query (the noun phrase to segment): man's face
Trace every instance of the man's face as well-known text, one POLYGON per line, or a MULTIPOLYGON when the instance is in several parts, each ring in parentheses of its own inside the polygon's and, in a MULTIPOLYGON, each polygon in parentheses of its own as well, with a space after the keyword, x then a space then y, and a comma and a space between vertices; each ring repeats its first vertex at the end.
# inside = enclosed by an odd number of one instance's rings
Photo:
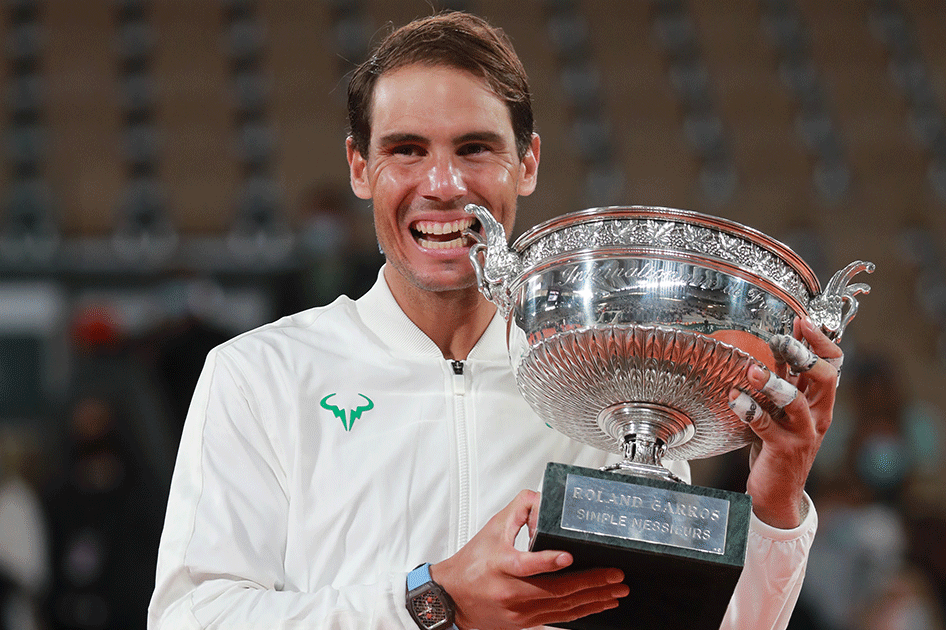
POLYGON ((443 66, 410 65, 381 75, 374 89, 371 114, 371 138, 367 157, 355 150, 349 138, 348 151, 352 188, 358 197, 373 200, 375 225, 379 241, 393 273, 386 276, 394 291, 406 285, 428 291, 447 291, 474 286, 475 278, 468 256, 469 242, 461 237, 462 230, 474 224, 474 219, 462 210, 468 202, 486 206, 510 234, 514 222, 517 196, 530 194, 535 188, 540 144, 537 135, 522 161, 518 158, 509 110, 482 79, 461 70, 443 66))

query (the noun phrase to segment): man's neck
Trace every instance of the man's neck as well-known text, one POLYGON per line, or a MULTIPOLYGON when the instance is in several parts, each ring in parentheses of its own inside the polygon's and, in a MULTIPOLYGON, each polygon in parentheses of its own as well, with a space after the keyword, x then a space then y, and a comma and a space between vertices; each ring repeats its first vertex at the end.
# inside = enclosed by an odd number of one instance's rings
POLYGON ((402 310, 440 349, 445 359, 464 360, 486 330, 497 308, 483 296, 475 286, 453 291, 432 292, 413 287, 394 286, 389 282, 389 286, 395 299, 402 310))

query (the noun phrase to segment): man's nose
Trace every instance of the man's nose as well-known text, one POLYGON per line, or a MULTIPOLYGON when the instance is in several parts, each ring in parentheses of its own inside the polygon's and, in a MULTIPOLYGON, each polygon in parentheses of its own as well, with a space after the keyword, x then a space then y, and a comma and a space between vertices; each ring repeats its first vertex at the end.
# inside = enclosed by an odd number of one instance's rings
POLYGON ((434 158, 429 165, 421 194, 427 197, 441 201, 450 201, 463 196, 467 193, 464 175, 461 168, 457 165, 452 157, 446 157, 434 158))

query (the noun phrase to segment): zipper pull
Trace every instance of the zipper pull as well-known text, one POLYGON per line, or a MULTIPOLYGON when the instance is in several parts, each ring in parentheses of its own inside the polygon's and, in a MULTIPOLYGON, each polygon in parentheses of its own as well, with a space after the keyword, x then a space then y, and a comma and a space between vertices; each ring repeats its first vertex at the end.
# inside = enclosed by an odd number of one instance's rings
POLYGON ((464 364, 462 361, 452 360, 450 362, 454 373, 453 382, 453 391, 455 395, 463 396, 466 392, 464 369, 464 364))

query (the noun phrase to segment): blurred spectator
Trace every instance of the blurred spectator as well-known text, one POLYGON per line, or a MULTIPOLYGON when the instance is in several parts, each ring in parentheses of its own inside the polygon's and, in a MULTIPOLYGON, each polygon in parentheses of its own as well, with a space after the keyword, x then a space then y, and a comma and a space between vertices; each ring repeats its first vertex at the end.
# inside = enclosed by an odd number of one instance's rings
POLYGON ((220 307, 220 288, 214 281, 182 278, 167 283, 164 288, 166 313, 161 325, 149 335, 145 343, 146 353, 153 353, 154 371, 169 407, 170 419, 170 437, 176 445, 179 440, 188 408, 199 376, 208 352, 216 346, 230 339, 235 333, 225 329, 213 321, 214 311, 220 307))
POLYGON ((805 625, 793 619, 792 629, 833 630, 855 630, 862 619, 862 613, 904 568, 907 545, 906 531, 901 515, 889 505, 873 501, 853 482, 840 477, 819 487, 815 500, 819 515, 819 529, 810 553, 806 578, 803 586, 798 608, 807 612, 810 617, 805 625))
POLYGON ((51 540, 53 576, 48 607, 52 630, 132 630, 145 628, 146 610, 153 584, 157 543, 161 524, 161 495, 130 447, 115 405, 103 396, 87 395, 78 398, 70 410, 66 461, 60 477, 53 482, 45 498, 51 540))
POLYGON ((342 294, 355 298, 362 296, 376 279, 383 260, 374 237, 373 226, 369 216, 359 216, 351 201, 351 192, 346 188, 330 185, 312 187, 303 197, 300 212, 300 245, 305 267, 303 278, 303 308, 328 304, 342 294))
POLYGON ((936 600, 927 578, 923 573, 913 570, 905 570, 895 575, 865 610, 859 627, 864 630, 943 630, 944 626, 936 600))
POLYGON ((35 630, 41 628, 39 603, 49 581, 49 563, 45 525, 40 499, 32 486, 22 474, 20 457, 25 453, 13 433, 1 433, 0 438, 0 630, 35 630))
POLYGON ((939 474, 944 446, 943 418, 941 412, 928 403, 910 396, 905 389, 898 364, 888 354, 874 353, 858 358, 845 368, 839 393, 842 397, 836 407, 834 420, 815 463, 816 479, 824 480, 837 477, 842 472, 852 475, 852 480, 874 500, 900 505, 916 489, 939 474))
POLYGON ((929 586, 932 590, 931 596, 940 603, 939 618, 946 621, 946 509, 941 503, 928 505, 918 505, 913 511, 909 520, 910 544, 910 560, 916 566, 921 568, 930 581, 929 586))
POLYGON ((878 500, 900 506, 911 490, 910 486, 922 476, 935 474, 940 463, 942 451, 942 417, 928 405, 914 399, 905 391, 898 365, 890 356, 878 354, 864 357, 855 363, 850 371, 851 382, 849 386, 852 411, 851 431, 848 435, 847 465, 856 471, 858 478, 878 500))
POLYGON ((817 461, 811 489, 820 517, 819 531, 811 550, 807 575, 791 627, 795 630, 942 630, 940 604, 930 568, 916 550, 916 530, 911 521, 916 489, 926 486, 925 480, 937 476, 942 448, 942 421, 935 409, 911 398, 906 391, 896 362, 885 354, 870 354, 847 366, 842 378, 849 379, 842 387, 845 397, 836 408, 836 417, 817 461))

